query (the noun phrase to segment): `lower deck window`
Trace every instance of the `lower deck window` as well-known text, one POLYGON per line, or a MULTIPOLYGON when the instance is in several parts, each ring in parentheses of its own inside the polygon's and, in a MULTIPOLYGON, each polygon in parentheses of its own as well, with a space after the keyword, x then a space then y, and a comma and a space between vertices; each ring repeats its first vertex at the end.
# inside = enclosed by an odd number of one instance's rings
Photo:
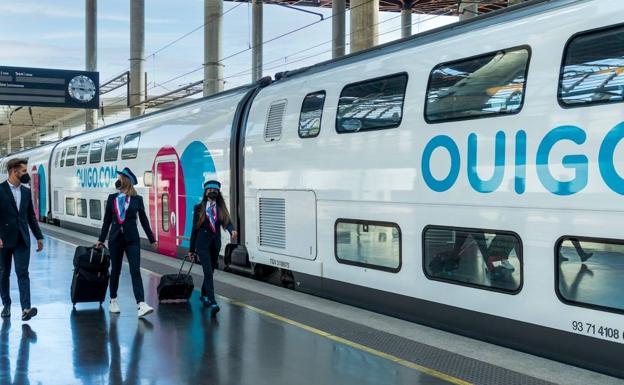
POLYGON ((75 199, 73 198, 66 198, 65 211, 66 215, 75 215, 75 199))
POLYGON ((102 211, 101 213, 102 202, 99 200, 89 200, 90 216, 91 219, 97 220, 101 220, 102 218, 102 211))
POLYGON ((522 253, 521 240, 516 234, 502 231, 429 226, 424 230, 423 239, 424 270, 427 276, 433 279, 509 292, 519 292, 522 281, 522 253))
POLYGON ((76 207, 77 211, 77 216, 79 217, 86 218, 87 216, 87 203, 86 199, 77 199, 77 203, 76 207))
POLYGON ((557 274, 557 289, 559 297, 568 303, 578 305, 604 309, 609 311, 624 312, 624 279, 624 240, 613 240, 566 236, 559 240, 556 246, 557 274))
POLYGON ((401 232, 399 226, 393 223, 365 221, 359 220, 339 219, 335 226, 335 249, 336 259, 341 263, 395 272, 399 271, 401 266, 401 232))

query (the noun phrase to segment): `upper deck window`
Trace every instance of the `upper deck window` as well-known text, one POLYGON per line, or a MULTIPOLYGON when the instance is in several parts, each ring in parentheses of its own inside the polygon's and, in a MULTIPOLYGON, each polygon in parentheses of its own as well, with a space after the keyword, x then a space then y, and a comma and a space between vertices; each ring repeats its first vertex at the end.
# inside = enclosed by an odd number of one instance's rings
POLYGON ((102 151, 104 142, 105 141, 101 140, 100 141, 96 141, 91 145, 91 149, 89 157, 89 163, 93 164, 101 162, 102 156, 102 151))
POLYGON ((105 155, 105 161, 117 161, 118 156, 121 137, 117 137, 113 138, 109 138, 106 144, 105 155))
POLYGON ((80 146, 79 149, 76 162, 77 165, 83 165, 87 163, 87 161, 90 145, 89 143, 80 146))
POLYGON ((74 146, 68 149, 66 161, 66 166, 73 166, 75 163, 75 158, 77 150, 77 148, 78 147, 74 146))
POLYGON ((60 167, 64 167, 66 151, 66 149, 63 149, 61 153, 60 162, 60 167))
POLYGON ((302 104, 299 125, 299 137, 302 138, 316 137, 320 133, 322 114, 326 95, 325 91, 319 91, 306 95, 302 104))
POLYGON ((336 120, 336 132, 341 133, 349 133, 363 131, 398 127, 401 123, 405 93, 408 77, 406 73, 368 80, 348 85, 342 90, 338 104, 338 110, 336 120))
POLYGON ((431 72, 426 98, 425 113, 426 122, 433 123, 454 120, 464 120, 497 115, 514 114, 520 112, 524 99, 525 87, 530 55, 528 47, 521 47, 493 52, 474 57, 437 65, 431 72))
POLYGON ((127 134, 124 139, 124 142, 121 156, 123 160, 131 159, 135 159, 137 157, 141 132, 137 133, 127 134))
POLYGON ((569 41, 566 47, 565 54, 561 71, 558 98, 560 104, 565 107, 585 106, 590 104, 624 102, 624 25, 600 30, 578 34, 569 41))

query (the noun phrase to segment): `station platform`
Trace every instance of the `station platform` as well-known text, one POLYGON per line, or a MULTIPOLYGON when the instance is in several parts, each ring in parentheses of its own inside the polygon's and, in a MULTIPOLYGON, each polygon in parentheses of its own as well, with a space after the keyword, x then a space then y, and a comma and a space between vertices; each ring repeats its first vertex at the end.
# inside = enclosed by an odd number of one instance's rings
MULTIPOLYGON (((30 267, 32 299, 40 314, 29 322, 22 322, 19 316, 17 283, 12 273, 11 294, 14 303, 12 319, 3 321, 0 327, 0 384, 230 384, 234 385, 327 384, 428 384, 491 385, 514 384, 624 384, 621 380, 341 304, 241 276, 216 271, 215 282, 221 312, 214 318, 200 305, 197 289, 189 303, 158 304, 156 289, 161 274, 177 272, 180 261, 142 250, 142 270, 147 302, 157 310, 143 320, 138 320, 127 267, 124 263, 119 292, 121 315, 111 315, 105 305, 101 308, 96 304, 78 304, 74 310, 69 298, 74 246, 93 244, 95 238, 53 226, 42 225, 46 237, 44 252, 32 252, 30 267)), ((202 283, 201 269, 193 269, 196 289, 202 283)))

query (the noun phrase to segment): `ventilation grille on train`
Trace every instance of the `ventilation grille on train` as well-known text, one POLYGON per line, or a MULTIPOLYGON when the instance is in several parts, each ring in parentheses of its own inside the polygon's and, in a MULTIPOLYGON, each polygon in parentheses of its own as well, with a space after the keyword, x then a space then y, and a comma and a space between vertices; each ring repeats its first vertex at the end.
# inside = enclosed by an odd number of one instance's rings
POLYGON ((286 249, 286 237, 285 233, 286 229, 285 212, 285 199, 275 198, 260 198, 259 200, 260 246, 266 246, 283 249, 286 249))
POLYGON ((280 140, 282 131, 283 122, 284 114, 287 102, 286 100, 281 100, 272 103, 269 109, 264 133, 265 141, 275 141, 280 140))

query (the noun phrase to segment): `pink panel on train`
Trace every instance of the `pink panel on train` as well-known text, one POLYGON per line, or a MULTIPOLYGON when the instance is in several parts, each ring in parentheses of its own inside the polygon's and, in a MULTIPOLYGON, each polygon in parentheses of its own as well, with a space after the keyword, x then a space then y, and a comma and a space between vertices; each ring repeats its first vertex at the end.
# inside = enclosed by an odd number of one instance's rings
POLYGON ((150 190, 149 204, 150 210, 150 217, 154 232, 158 234, 159 247, 158 252, 162 254, 174 257, 177 253, 177 248, 181 241, 180 235, 184 233, 186 218, 186 206, 184 180, 183 172, 179 158, 174 148, 170 147, 165 147, 160 149, 153 164, 154 182, 150 190))

